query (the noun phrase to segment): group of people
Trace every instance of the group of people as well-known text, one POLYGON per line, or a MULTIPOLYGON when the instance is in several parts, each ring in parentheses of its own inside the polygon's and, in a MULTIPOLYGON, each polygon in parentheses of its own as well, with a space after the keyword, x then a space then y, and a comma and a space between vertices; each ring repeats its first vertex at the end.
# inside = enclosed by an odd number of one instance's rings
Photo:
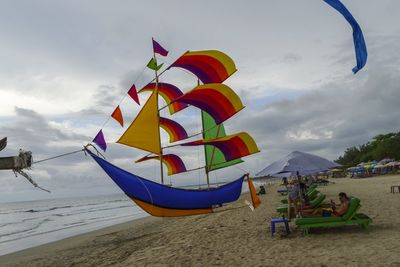
POLYGON ((303 181, 299 175, 293 182, 293 184, 290 188, 287 178, 282 178, 283 185, 287 188, 288 192, 288 219, 290 219, 292 214, 292 210, 291 208, 293 203, 295 208, 295 212, 298 214, 312 216, 326 216, 324 217, 334 216, 338 217, 341 216, 347 212, 349 205, 349 198, 346 193, 342 192, 339 193, 339 199, 340 203, 337 204, 331 199, 329 207, 320 207, 313 209, 310 208, 310 200, 307 194, 307 190, 310 185, 309 180, 303 181))

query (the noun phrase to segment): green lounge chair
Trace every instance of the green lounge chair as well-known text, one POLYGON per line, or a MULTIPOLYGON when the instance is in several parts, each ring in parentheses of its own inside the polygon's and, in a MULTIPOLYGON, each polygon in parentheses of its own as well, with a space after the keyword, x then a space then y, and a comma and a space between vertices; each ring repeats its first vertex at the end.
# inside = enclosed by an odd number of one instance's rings
MULTIPOLYGON (((286 188, 284 189, 279 189, 278 188, 277 193, 280 193, 282 195, 286 195, 288 194, 288 190, 286 188)), ((308 187, 308 191, 312 191, 312 190, 317 188, 318 185, 317 184, 313 184, 309 186, 308 187)), ((284 198, 282 201, 282 203, 287 203, 287 199, 286 200, 286 202, 284 202, 285 200, 284 198)))
MULTIPOLYGON (((314 188, 309 189, 311 188, 309 188, 306 193, 306 194, 309 198, 311 200, 316 199, 314 198, 318 195, 319 191, 314 188)), ((283 198, 285 199, 281 199, 281 203, 286 204, 287 204, 287 198, 283 198)))
POLYGON ((308 186, 309 190, 314 189, 318 187, 318 185, 314 183, 315 184, 310 184, 312 185, 308 186))
MULTIPOLYGON (((321 193, 319 193, 317 197, 314 200, 310 201, 309 209, 314 209, 321 205, 322 203, 326 197, 326 195, 321 193)), ((280 206, 276 209, 277 212, 282 213, 287 213, 287 210, 288 206, 289 205, 285 204, 280 206)), ((293 210, 293 207, 292 208, 293 210)))
POLYGON ((327 217, 311 217, 299 218, 295 220, 295 224, 307 234, 311 228, 317 228, 321 227, 324 228, 337 227, 345 225, 360 225, 364 229, 368 228, 367 227, 372 221, 367 215, 360 213, 356 213, 361 207, 359 199, 354 197, 350 199, 348 211, 340 217, 333 217, 335 216, 327 217))

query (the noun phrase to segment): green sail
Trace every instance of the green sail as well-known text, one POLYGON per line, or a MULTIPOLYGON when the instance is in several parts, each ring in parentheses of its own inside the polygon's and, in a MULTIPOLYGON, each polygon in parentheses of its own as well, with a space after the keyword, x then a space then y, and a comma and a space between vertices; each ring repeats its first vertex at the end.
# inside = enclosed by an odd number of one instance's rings
MULTIPOLYGON (((232 160, 227 162, 222 152, 217 148, 213 146, 209 145, 205 145, 205 150, 206 168, 207 172, 231 166, 243 162, 243 160, 239 159, 232 160)), ((207 131, 203 134, 203 138, 213 138, 222 137, 226 136, 225 129, 222 123, 217 126, 213 118, 206 112, 202 111, 202 121, 203 131, 207 131)))

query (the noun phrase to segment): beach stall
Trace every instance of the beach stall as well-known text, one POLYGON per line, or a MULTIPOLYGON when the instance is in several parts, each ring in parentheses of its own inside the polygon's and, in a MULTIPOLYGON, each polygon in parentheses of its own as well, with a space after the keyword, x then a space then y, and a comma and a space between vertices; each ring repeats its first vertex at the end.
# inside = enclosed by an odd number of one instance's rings
POLYGON ((366 163, 363 167, 365 168, 366 176, 367 177, 368 177, 372 176, 373 172, 373 169, 376 164, 376 162, 374 165, 374 162, 370 162, 366 163))
POLYGON ((390 162, 384 165, 385 169, 386 167, 387 173, 398 173, 400 170, 400 161, 394 161, 390 162))
POLYGON ((383 175, 387 173, 387 167, 384 165, 378 164, 374 166, 372 171, 373 175, 383 175))
POLYGON ((346 171, 344 169, 334 168, 329 171, 330 175, 330 177, 335 178, 342 178, 347 177, 346 171))
POLYGON ((367 177, 367 172, 365 168, 361 166, 355 166, 357 167, 352 167, 348 168, 348 172, 350 173, 350 178, 363 178, 367 177))

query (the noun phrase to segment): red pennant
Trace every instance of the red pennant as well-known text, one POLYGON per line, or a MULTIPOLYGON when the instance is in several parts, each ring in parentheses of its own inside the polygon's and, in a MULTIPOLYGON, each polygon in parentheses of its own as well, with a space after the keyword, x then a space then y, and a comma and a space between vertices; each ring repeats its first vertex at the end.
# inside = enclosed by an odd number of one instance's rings
POLYGON ((134 84, 133 84, 129 91, 128 92, 129 95, 139 106, 140 104, 136 88, 134 84))
POLYGON ((118 105, 117 107, 113 112, 111 116, 112 117, 123 127, 123 117, 120 109, 118 105))

